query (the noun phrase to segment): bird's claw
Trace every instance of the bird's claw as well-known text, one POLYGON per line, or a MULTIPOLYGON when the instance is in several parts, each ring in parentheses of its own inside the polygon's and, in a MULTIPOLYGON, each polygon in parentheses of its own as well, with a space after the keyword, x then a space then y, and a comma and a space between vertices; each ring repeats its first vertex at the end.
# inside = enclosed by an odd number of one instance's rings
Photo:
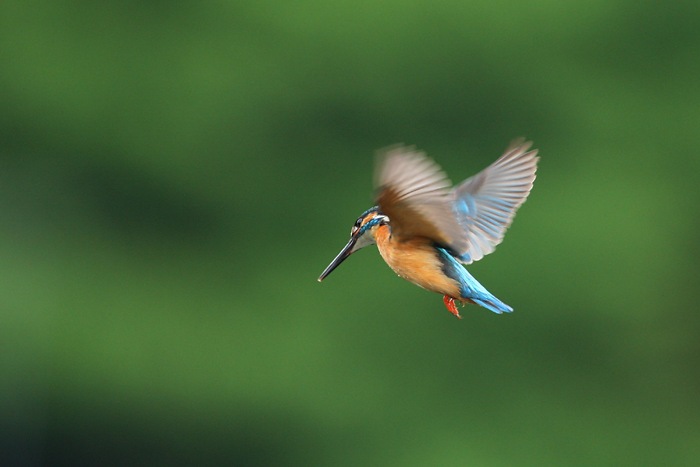
POLYGON ((444 295, 443 298, 444 303, 448 311, 458 318, 458 319, 462 319, 457 308, 455 301, 455 299, 447 295, 444 295))

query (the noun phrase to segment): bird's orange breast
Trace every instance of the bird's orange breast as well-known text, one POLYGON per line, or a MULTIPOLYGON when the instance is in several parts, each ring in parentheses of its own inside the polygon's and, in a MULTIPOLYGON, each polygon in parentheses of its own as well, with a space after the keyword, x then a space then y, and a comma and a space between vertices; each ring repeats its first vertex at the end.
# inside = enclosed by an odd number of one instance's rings
POLYGON ((401 277, 425 289, 456 298, 460 297, 458 282, 445 275, 442 269, 442 265, 437 252, 430 240, 418 237, 406 241, 400 242, 392 238, 389 226, 381 226, 375 230, 375 240, 381 255, 387 264, 401 277))

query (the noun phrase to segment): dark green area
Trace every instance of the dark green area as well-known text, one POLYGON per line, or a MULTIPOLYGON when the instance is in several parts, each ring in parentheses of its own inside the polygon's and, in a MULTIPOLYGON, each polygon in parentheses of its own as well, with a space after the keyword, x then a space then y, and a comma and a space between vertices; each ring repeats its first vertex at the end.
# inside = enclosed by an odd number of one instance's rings
POLYGON ((329 466, 696 465, 700 456, 700 321, 697 301, 700 161, 697 142, 700 125, 700 5, 697 1, 491 2, 436 1, 252 2, 65 2, 12 0, 0 3, 0 451, 2 465, 325 465, 329 466), (536 186, 498 250, 469 269, 487 288, 517 311, 503 317, 469 306, 459 322, 444 309, 441 298, 397 278, 371 248, 352 257, 320 285, 315 279, 345 242, 356 217, 372 204, 373 151, 400 141, 425 149, 458 182, 488 165, 515 136, 533 138, 542 158, 536 186))

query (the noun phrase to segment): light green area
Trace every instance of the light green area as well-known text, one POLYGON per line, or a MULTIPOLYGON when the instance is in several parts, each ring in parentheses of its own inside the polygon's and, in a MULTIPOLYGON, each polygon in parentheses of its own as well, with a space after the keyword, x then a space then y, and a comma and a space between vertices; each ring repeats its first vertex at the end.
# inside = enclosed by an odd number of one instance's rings
POLYGON ((28 465, 322 465, 331 466, 696 465, 700 456, 700 321, 697 302, 700 94, 700 2, 570 2, 356 1, 306 2, 95 2, 9 1, 0 3, 0 435, 12 462, 28 465), (444 309, 441 298, 398 279, 371 248, 352 257, 320 285, 315 279, 345 242, 356 217, 372 204, 373 151, 400 141, 425 149, 458 182, 488 165, 515 136, 532 138, 542 157, 535 188, 497 251, 469 269, 488 289, 517 311, 503 317, 469 306, 459 322, 444 309))

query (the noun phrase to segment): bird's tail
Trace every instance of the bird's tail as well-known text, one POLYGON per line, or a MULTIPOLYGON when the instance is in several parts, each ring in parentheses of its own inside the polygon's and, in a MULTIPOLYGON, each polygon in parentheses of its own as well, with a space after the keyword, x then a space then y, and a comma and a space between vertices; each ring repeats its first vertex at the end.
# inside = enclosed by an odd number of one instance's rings
POLYGON ((462 267, 462 274, 460 274, 461 284, 460 291, 464 297, 469 299, 485 308, 486 308, 495 313, 500 314, 504 312, 509 313, 513 311, 513 308, 503 302, 493 295, 470 274, 466 269, 462 267))
POLYGON ((503 302, 493 295, 470 274, 463 265, 456 260, 452 255, 442 248, 438 248, 441 257, 444 265, 446 274, 459 282, 461 298, 471 301, 497 314, 513 312, 513 308, 503 302))
POLYGON ((486 300, 478 298, 471 298, 472 301, 481 306, 488 309, 493 312, 499 314, 504 312, 509 313, 513 311, 513 308, 499 300, 499 299, 492 295, 491 294, 490 300, 486 300))

